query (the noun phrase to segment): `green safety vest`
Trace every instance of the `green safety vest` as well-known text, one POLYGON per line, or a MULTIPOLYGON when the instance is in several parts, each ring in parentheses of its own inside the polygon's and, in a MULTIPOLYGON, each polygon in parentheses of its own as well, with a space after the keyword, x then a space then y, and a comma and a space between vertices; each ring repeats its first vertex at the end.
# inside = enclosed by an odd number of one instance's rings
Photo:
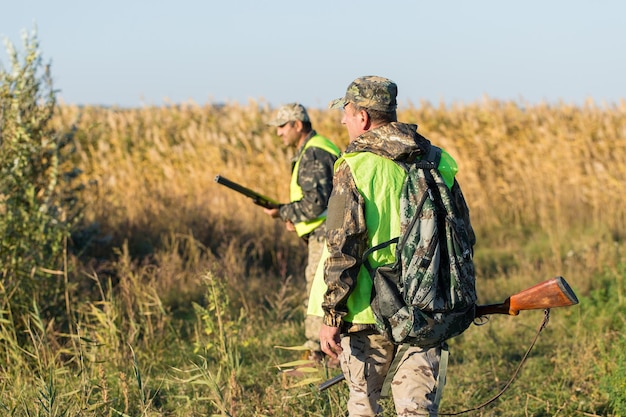
MULTIPOLYGON (((298 171, 301 159, 306 149, 313 146, 322 149, 335 156, 339 156, 340 152, 339 148, 328 139, 320 135, 315 135, 307 141, 300 155, 293 168, 290 186, 290 201, 293 202, 300 201, 303 197, 303 192, 298 183, 298 171)), ((297 235, 301 237, 310 233, 324 222, 326 218, 326 209, 319 217, 294 224, 297 235)))
MULTIPOLYGON (((335 168, 343 161, 349 165, 358 190, 365 200, 365 211, 369 248, 400 235, 400 198, 406 173, 398 164, 391 160, 368 152, 357 152, 343 155, 336 163, 335 168), (381 223, 379 215, 380 212, 390 213, 391 218, 381 223)), ((370 305, 373 283, 369 273, 365 267, 361 265, 355 287, 347 301, 348 312, 342 320, 356 324, 375 324, 375 319, 370 305)), ((322 305, 327 288, 324 278, 324 264, 329 254, 326 244, 314 278, 308 304, 307 315, 324 316, 322 305)), ((438 167, 448 187, 452 187, 458 168, 456 162, 443 148, 441 159, 438 167)), ((369 262, 373 268, 395 262, 395 244, 374 252, 370 255, 369 262)))
MULTIPOLYGON (((400 217, 399 213, 400 195, 405 176, 405 171, 393 161, 368 152, 359 152, 344 155, 337 161, 336 166, 343 160, 349 165, 358 190, 363 195, 365 202, 366 223, 368 227, 368 243, 370 247, 391 239, 400 234, 400 217), (391 218, 383 222, 377 217, 381 210, 391 214, 391 218), (374 175, 378 186, 374 189, 374 175)), ((370 306, 371 294, 373 282, 366 268, 362 266, 359 271, 355 287, 347 301, 348 313, 343 319, 347 322, 358 324, 372 324, 376 322, 370 306)), ((323 275, 324 263, 329 254, 326 245, 316 273, 308 306, 308 314, 323 316, 322 303, 326 288, 323 275)), ((395 244, 384 249, 374 252, 370 261, 374 267, 394 261, 395 244)))

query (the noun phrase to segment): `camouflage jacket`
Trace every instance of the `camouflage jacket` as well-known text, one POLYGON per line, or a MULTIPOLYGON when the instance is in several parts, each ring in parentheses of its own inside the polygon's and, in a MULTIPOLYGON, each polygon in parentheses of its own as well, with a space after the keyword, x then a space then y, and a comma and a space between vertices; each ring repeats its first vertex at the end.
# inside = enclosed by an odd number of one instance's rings
POLYGON ((333 185, 332 181, 334 166, 337 157, 317 147, 310 147, 304 150, 304 146, 309 139, 316 135, 316 131, 312 131, 292 159, 292 171, 299 157, 302 155, 298 171, 298 183, 302 190, 304 196, 301 200, 281 205, 279 212, 281 218, 284 222, 288 220, 295 224, 300 222, 314 219, 320 216, 326 209, 333 185))
MULTIPOLYGON (((364 200, 357 188, 347 163, 343 162, 336 169, 333 182, 333 190, 329 203, 326 230, 327 244, 330 254, 326 261, 324 278, 328 288, 322 306, 324 310, 324 323, 329 326, 340 327, 345 331, 355 331, 368 325, 363 325, 350 327, 350 323, 344 323, 342 319, 347 313, 347 300, 355 286, 364 251, 369 249, 364 200)), ((393 122, 364 133, 352 141, 346 149, 344 153, 361 152, 370 152, 399 162, 411 161, 427 152, 430 144, 429 140, 418 134, 416 125, 393 122)))

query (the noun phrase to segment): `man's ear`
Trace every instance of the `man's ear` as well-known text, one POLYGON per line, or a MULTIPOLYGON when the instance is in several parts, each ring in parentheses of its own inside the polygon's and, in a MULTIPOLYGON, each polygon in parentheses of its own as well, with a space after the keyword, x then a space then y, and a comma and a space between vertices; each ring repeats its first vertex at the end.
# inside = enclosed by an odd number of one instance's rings
POLYGON ((302 132, 303 128, 303 124, 302 121, 298 120, 295 120, 294 123, 294 128, 295 128, 297 132, 302 132))
POLYGON ((361 109, 359 112, 360 121, 361 129, 365 131, 369 130, 372 126, 371 125, 371 120, 369 115, 366 110, 361 109))

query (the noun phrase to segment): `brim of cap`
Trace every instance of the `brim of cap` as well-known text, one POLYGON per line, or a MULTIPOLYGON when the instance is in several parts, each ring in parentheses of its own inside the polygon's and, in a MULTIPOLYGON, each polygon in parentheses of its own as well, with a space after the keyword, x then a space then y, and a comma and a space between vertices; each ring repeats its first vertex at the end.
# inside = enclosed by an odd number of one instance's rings
POLYGON ((343 109, 347 103, 345 97, 341 97, 331 101, 328 106, 330 109, 334 109, 338 108, 343 109))
POLYGON ((266 124, 269 126, 277 126, 275 127, 281 126, 289 122, 289 120, 279 119, 275 119, 268 121, 266 124))

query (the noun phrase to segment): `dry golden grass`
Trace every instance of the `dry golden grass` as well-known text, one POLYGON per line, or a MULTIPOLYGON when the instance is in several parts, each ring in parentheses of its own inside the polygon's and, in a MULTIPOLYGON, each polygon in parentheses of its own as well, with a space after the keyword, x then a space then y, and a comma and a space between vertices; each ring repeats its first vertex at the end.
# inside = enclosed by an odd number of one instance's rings
MULTIPOLYGON (((496 265, 484 265, 481 272, 487 276, 496 276, 511 268, 522 272, 565 274, 570 264, 585 261, 590 272, 601 267, 606 259, 594 258, 607 251, 597 249, 624 240, 626 222, 626 102, 615 106, 599 106, 590 101, 584 107, 538 105, 534 106, 486 99, 482 102, 448 108, 424 102, 417 106, 410 104, 399 111, 399 120, 419 124, 421 133, 447 150, 459 161, 459 178, 470 206, 474 225, 479 237, 479 262, 482 249, 496 265), (536 252, 541 265, 525 265, 521 252, 536 252)), ((248 200, 215 183, 214 176, 220 174, 269 196, 286 201, 290 154, 281 145, 273 130, 264 124, 271 110, 267 103, 251 101, 246 105, 232 104, 219 106, 190 103, 174 107, 128 109, 63 106, 55 122, 66 127, 78 120, 80 164, 92 185, 84 195, 88 204, 87 221, 99 221, 109 233, 122 238, 131 231, 144 233, 151 243, 168 233, 189 234, 213 249, 235 234, 253 237, 256 245, 268 236, 282 239, 284 233, 248 200)), ((337 111, 310 109, 314 127, 344 148, 348 140, 337 111)))

